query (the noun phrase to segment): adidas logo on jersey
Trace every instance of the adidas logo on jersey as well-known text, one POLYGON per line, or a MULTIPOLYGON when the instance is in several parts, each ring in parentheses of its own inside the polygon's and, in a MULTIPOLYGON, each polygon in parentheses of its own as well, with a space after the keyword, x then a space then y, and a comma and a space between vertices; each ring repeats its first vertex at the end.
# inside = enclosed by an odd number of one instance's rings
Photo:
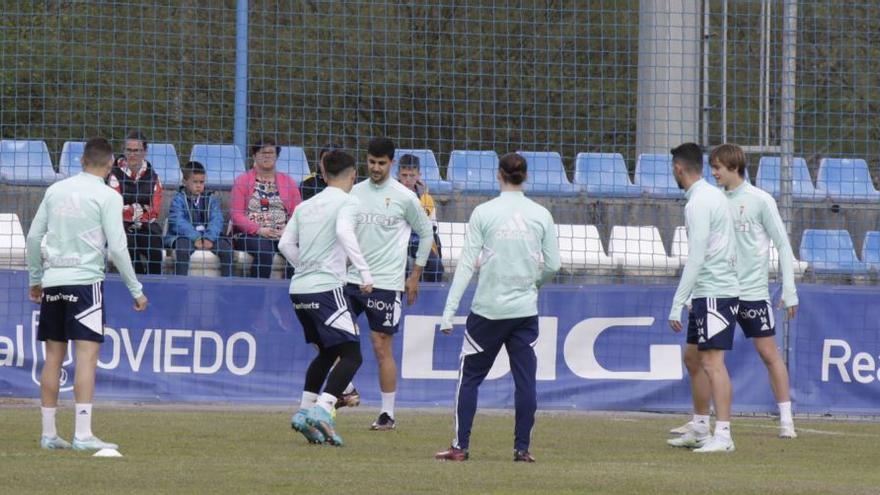
POLYGON ((79 194, 74 193, 65 198, 61 203, 55 206, 52 210, 52 214, 61 217, 69 217, 78 218, 82 216, 82 209, 80 205, 80 198, 79 194))
POLYGON ((515 213, 511 219, 506 222, 502 228, 495 231, 494 236, 495 239, 504 240, 535 240, 535 234, 531 231, 520 213, 515 213))

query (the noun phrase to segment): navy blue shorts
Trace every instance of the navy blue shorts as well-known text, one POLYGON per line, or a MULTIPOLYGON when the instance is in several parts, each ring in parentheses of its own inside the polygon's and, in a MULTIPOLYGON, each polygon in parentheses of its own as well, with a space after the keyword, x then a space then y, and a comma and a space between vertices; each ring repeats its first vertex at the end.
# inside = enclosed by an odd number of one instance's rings
POLYGON ((358 285, 350 283, 345 286, 345 292, 351 303, 352 310, 356 318, 365 312, 371 330, 391 335, 398 332, 401 313, 401 292, 376 288, 368 295, 362 294, 358 285))
POLYGON ((317 344, 322 347, 328 348, 348 342, 359 342, 359 335, 357 326, 342 287, 330 291, 308 294, 290 294, 295 313, 303 328, 306 342, 317 344))
POLYGON ((688 323, 687 344, 697 344, 699 350, 729 350, 733 348, 734 332, 739 301, 738 298, 694 298, 691 302, 691 309, 688 315, 688 323))
POLYGON ((749 338, 769 337, 775 335, 775 330, 774 313, 770 301, 744 301, 740 300, 737 320, 745 336, 749 338))
POLYGON ((462 345, 462 355, 466 356, 488 351, 494 356, 500 350, 501 346, 515 341, 520 349, 526 349, 534 355, 533 347, 538 339, 539 331, 539 321, 538 316, 531 316, 507 319, 491 320, 472 312, 467 316, 466 329, 462 345))
POLYGON ((103 343, 104 336, 103 285, 101 281, 90 285, 73 285, 44 288, 41 302, 37 338, 41 341, 57 341, 66 342, 70 340, 82 340, 103 343))

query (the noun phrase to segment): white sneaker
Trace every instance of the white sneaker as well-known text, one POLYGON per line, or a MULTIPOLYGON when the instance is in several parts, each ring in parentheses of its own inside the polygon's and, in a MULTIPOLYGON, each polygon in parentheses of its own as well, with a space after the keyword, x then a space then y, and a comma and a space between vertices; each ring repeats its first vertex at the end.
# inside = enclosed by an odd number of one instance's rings
POLYGON ((693 452, 700 453, 729 452, 735 452, 735 447, 732 438, 725 438, 714 436, 700 448, 693 450, 693 452))
POLYGON ((81 440, 75 437, 72 444, 73 449, 78 451, 87 450, 93 450, 109 449, 118 450, 118 445, 113 443, 105 442, 94 436, 89 438, 81 440))
POLYGON ((668 431, 672 434, 677 434, 681 435, 693 430, 694 429, 694 425, 693 421, 689 421, 689 422, 679 427, 673 428, 668 431))
POLYGON ((793 439, 797 438, 797 434, 794 427, 793 423, 781 423, 780 426, 779 438, 788 439, 793 439))
POLYGON ((63 439, 56 435, 53 437, 41 436, 40 445, 42 449, 50 450, 61 449, 71 449, 71 444, 63 439))
POLYGON ((685 448, 696 448, 701 447, 711 439, 711 435, 707 432, 700 433, 694 430, 690 430, 677 438, 668 439, 667 444, 674 447, 685 448))

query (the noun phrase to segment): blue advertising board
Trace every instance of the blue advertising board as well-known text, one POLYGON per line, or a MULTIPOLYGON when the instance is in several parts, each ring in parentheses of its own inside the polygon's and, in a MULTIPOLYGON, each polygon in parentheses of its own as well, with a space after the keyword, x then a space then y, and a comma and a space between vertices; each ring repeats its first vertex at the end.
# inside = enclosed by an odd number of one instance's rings
MULTIPOLYGON (((189 277, 143 277, 151 307, 144 313, 134 313, 128 293, 117 277, 111 275, 105 284, 106 338, 99 358, 97 399, 252 403, 290 403, 299 399, 306 369, 316 350, 305 342, 289 301, 286 281, 189 277)), ((690 411, 688 376, 681 361, 685 335, 673 333, 666 322, 674 285, 557 285, 544 288, 539 299, 540 335, 537 345, 539 407, 545 409, 641 410, 690 411)), ((803 310, 792 323, 792 382, 797 411, 880 411, 877 363, 880 339, 877 289, 806 285, 800 287, 803 310), (845 313, 833 309, 846 306, 845 313)), ((405 308, 400 331, 393 341, 399 369, 398 404, 406 406, 452 405, 464 323, 472 291, 465 295, 453 335, 445 336, 437 331, 448 287, 443 284, 423 284, 417 302, 405 308)), ((0 396, 39 397, 39 371, 44 355, 36 336, 39 308, 26 300, 27 276, 23 271, 0 270, 0 396)), ((739 332, 726 361, 734 384, 734 410, 740 412, 768 412, 776 410, 765 367, 751 345, 739 332)), ((513 387, 506 356, 502 351, 480 392, 481 407, 513 407, 513 387)), ((367 404, 379 402, 377 367, 368 336, 362 335, 364 364, 354 381, 367 404)), ((65 363, 62 375, 62 392, 69 395, 72 385, 72 359, 65 363)))

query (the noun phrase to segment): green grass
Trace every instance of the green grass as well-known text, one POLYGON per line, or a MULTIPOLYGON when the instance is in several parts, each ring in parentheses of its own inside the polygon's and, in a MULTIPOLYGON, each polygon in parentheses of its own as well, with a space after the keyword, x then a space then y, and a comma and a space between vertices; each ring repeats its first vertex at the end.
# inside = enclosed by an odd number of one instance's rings
MULTIPOLYGON (((432 493, 577 493, 662 494, 749 493, 846 494, 877 493, 880 475, 876 468, 880 423, 799 420, 800 438, 790 441, 776 439, 775 423, 767 418, 734 418, 733 426, 737 449, 733 454, 700 455, 665 446, 666 430, 685 421, 682 415, 605 415, 539 412, 531 450, 539 461, 532 466, 512 462, 512 414, 508 412, 480 412, 476 418, 470 460, 464 464, 434 462, 431 454, 448 446, 451 436, 451 413, 444 410, 399 410, 397 432, 368 432, 375 410, 341 410, 338 429, 348 443, 345 447, 311 446, 289 428, 289 413, 281 408, 219 409, 215 407, 96 407, 96 433, 121 445, 122 459, 93 458, 87 453, 39 450, 39 414, 36 406, 1 406, 0 493, 58 492, 66 493, 347 493, 351 494, 432 493)), ((60 409, 58 423, 62 436, 70 438, 73 419, 71 406, 60 409)))

